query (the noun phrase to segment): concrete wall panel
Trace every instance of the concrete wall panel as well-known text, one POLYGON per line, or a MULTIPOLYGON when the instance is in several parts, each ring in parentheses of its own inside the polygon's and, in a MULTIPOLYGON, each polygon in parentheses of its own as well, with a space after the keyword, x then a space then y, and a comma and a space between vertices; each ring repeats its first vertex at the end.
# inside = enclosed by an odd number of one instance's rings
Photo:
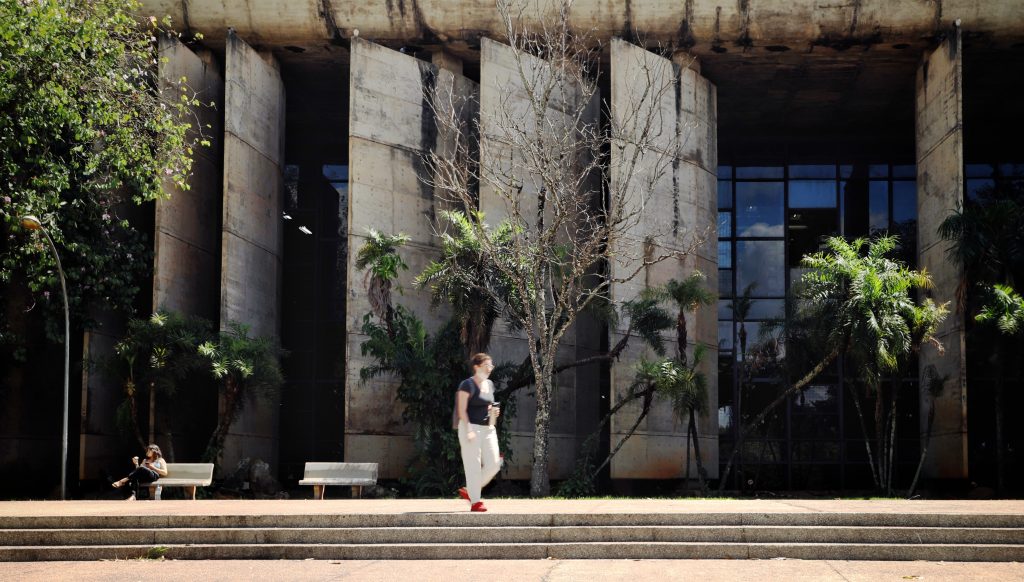
MULTIPOLYGON (((625 192, 630 207, 643 210, 628 238, 621 241, 622 251, 612 266, 612 275, 620 278, 635 270, 642 260, 670 251, 684 251, 703 240, 694 253, 647 267, 634 280, 612 286, 611 297, 616 303, 634 298, 646 287, 662 285, 671 279, 681 280, 696 268, 709 277, 708 286, 713 288, 717 274, 717 232, 706 227, 715 223, 717 181, 717 110, 715 86, 693 71, 624 41, 614 40, 611 47, 612 118, 625 143, 640 132, 646 112, 657 113, 652 150, 641 155, 639 179, 631 179, 628 171, 622 170, 635 151, 629 146, 612 149, 612 190, 625 192), (652 242, 645 251, 644 240, 652 242)), ((656 400, 648 415, 611 463, 612 478, 678 478, 685 474, 687 419, 677 415, 668 402, 656 400)), ((709 390, 709 410, 717 411, 717 324, 713 306, 687 316, 690 355, 698 342, 707 348, 701 369, 707 377, 709 390)), ((635 337, 627 350, 611 367, 611 392, 613 405, 626 395, 634 377, 635 366, 641 359, 654 360, 660 358, 635 337)), ((698 419, 702 458, 710 476, 717 475, 717 415, 708 414, 698 419)), ((642 402, 634 401, 612 419, 610 447, 615 447, 640 415, 642 402)), ((610 344, 615 345, 626 331, 629 321, 623 321, 611 332, 610 344)), ((667 357, 676 354, 674 332, 666 335, 667 357)))
POLYGON ((169 182, 164 182, 168 198, 156 200, 155 212, 153 308, 171 310, 216 321, 218 316, 218 273, 220 258, 221 150, 222 145, 220 114, 223 110, 223 78, 211 54, 205 51, 198 55, 183 45, 175 37, 161 36, 159 53, 167 61, 159 64, 162 98, 175 103, 183 92, 178 84, 183 78, 188 96, 194 92, 203 105, 195 108, 190 136, 201 136, 211 142, 210 147, 196 147, 188 190, 179 189, 169 182))
MULTIPOLYGON (((282 170, 284 151, 285 93, 278 66, 272 55, 255 51, 237 36, 229 33, 225 59, 224 197, 221 267, 221 327, 232 321, 248 325, 252 336, 279 338, 282 241, 281 216, 283 197, 282 170)), ((279 408, 276 397, 268 400, 251 398, 246 401, 242 412, 232 426, 225 444, 222 469, 231 470, 240 458, 257 456, 276 468, 279 408)))
MULTIPOLYGON (((529 83, 552 72, 540 59, 527 55, 518 58, 511 47, 484 37, 481 41, 481 83, 480 92, 481 162, 485 173, 500 181, 511 175, 524 183, 518 199, 522 217, 536 215, 537 195, 543 186, 538 178, 528 172, 521 148, 514 145, 516 132, 529 137, 536 128, 536 116, 527 95, 523 78, 529 83)), ((580 445, 596 425, 600 398, 598 366, 587 369, 565 371, 556 378, 556 387, 552 395, 549 449, 549 476, 553 479, 566 478, 571 474, 580 445), (585 385, 578 384, 580 377, 588 379, 585 385)), ((536 400, 522 391, 518 396, 518 413, 510 429, 513 433, 513 459, 508 470, 509 477, 527 479, 530 475, 534 443, 536 400)), ((582 317, 579 323, 565 333, 556 357, 558 363, 568 363, 597 352, 600 338, 594 332, 580 339, 580 325, 592 327, 596 324, 582 317)), ((528 357, 525 334, 509 330, 507 323, 499 322, 494 330, 491 352, 497 361, 519 363, 528 357)), ((568 86, 564 94, 553 100, 541 116, 544 126, 559 128, 571 123, 583 94, 568 86)), ((492 227, 513 214, 511 201, 500 195, 496 187, 484 180, 480 188, 480 207, 492 227)), ((585 113, 587 123, 597 123, 599 99, 595 95, 585 113)), ((556 128, 553 135, 562 135, 556 128)))
POLYGON ((438 212, 448 206, 424 180, 428 178, 424 155, 451 150, 439 137, 431 104, 434 95, 452 96, 463 110, 459 115, 475 116, 476 85, 448 70, 358 38, 352 42, 349 123, 350 130, 349 237, 346 362, 345 459, 352 462, 368 461, 381 463, 381 478, 397 478, 404 475, 407 461, 414 452, 410 436, 413 430, 401 420, 403 406, 395 396, 397 385, 393 377, 376 378, 362 383, 358 371, 371 362, 361 355, 360 347, 367 337, 360 332, 364 317, 371 310, 364 286, 365 274, 355 268, 355 256, 371 228, 386 233, 405 233, 411 240, 401 253, 410 268, 398 278, 404 293, 394 295, 395 302, 412 308, 431 330, 436 330, 449 318, 447 311, 430 309, 430 291, 414 289, 412 278, 438 256, 434 227, 438 212))
POLYGON ((948 376, 944 392, 935 402, 936 415, 925 475, 935 478, 966 478, 968 474, 967 441, 966 354, 964 340, 964 314, 957 309, 956 290, 962 275, 960 267, 946 260, 947 244, 938 236, 937 227, 963 200, 963 133, 962 54, 959 28, 953 28, 950 35, 920 64, 916 80, 917 198, 918 212, 917 243, 919 268, 928 269, 935 286, 928 294, 938 303, 949 302, 950 314, 936 334, 946 349, 943 355, 930 346, 923 348, 920 360, 921 388, 921 430, 926 432, 928 412, 932 399, 927 389, 926 369, 932 365, 940 376, 948 376))

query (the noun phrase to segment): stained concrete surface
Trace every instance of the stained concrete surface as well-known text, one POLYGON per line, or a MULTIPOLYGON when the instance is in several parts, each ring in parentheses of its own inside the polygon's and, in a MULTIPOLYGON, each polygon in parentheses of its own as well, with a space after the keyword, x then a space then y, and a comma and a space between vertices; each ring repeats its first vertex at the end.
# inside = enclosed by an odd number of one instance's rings
POLYGON ((916 580, 929 581, 954 580, 958 582, 1024 580, 1024 564, 1015 563, 814 561, 794 560, 548 560, 485 561, 462 560, 414 561, 169 561, 125 560, 97 562, 76 562, 0 563, 0 578, 13 582, 41 580, 143 580, 150 582, 165 580, 361 580, 408 580, 449 582, 455 580, 573 581, 578 580, 700 580, 704 582, 755 580, 764 582, 780 580, 867 582, 916 580))

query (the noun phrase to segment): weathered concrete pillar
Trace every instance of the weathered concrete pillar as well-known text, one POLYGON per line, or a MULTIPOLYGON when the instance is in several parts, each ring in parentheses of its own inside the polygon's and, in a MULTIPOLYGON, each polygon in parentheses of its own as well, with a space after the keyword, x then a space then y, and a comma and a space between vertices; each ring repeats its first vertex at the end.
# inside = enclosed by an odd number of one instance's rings
MULTIPOLYGON (((611 269, 613 278, 635 271, 643 261, 670 251, 684 251, 699 243, 684 259, 670 259, 645 268, 632 282, 612 285, 611 295, 616 304, 637 297, 646 286, 659 286, 671 279, 683 280, 697 268, 709 278, 708 286, 713 289, 717 274, 716 190, 717 136, 716 88, 696 71, 689 57, 675 63, 622 40, 614 39, 611 46, 611 113, 613 126, 625 143, 640 136, 646 111, 660 111, 652 135, 654 147, 640 158, 639 171, 631 176, 624 167, 633 150, 630 146, 612 147, 611 191, 627 197, 629 207, 641 212, 611 269)), ((656 401, 649 414, 611 463, 611 478, 677 478, 685 475, 687 418, 678 417, 668 402, 656 401)), ((698 419, 702 460, 710 478, 718 475, 717 405, 717 325, 715 308, 710 305, 687 317, 690 358, 698 343, 706 349, 701 369, 707 378, 710 412, 698 419)), ((635 336, 625 354, 611 365, 612 407, 628 393, 638 360, 659 358, 635 336)), ((611 421, 611 448, 616 447, 642 411, 640 400, 625 406, 611 421)), ((610 345, 617 343, 628 328, 627 320, 611 331, 610 345)), ((677 349, 674 332, 665 336, 667 356, 674 356, 677 349)), ((691 478, 696 479, 696 468, 691 454, 691 478)))
MULTIPOLYGON (((257 52, 231 32, 227 40, 225 62, 224 181, 220 317, 222 330, 230 322, 239 322, 249 326, 251 336, 279 337, 282 242, 282 223, 285 92, 278 65, 270 52, 257 52)), ((257 456, 276 468, 278 432, 278 398, 267 400, 250 398, 232 427, 225 444, 222 468, 230 471, 240 458, 257 456)))
POLYGON ((922 436, 927 429, 928 413, 933 400, 927 387, 929 369, 933 367, 940 377, 948 377, 941 397, 934 399, 935 417, 925 470, 925 475, 935 478, 967 478, 968 469, 966 357, 963 314, 957 307, 956 291, 962 276, 962 268, 946 259, 947 244, 941 240, 936 228, 963 202, 963 132, 962 57, 959 27, 954 27, 947 38, 931 53, 926 55, 918 69, 916 80, 916 137, 918 226, 917 230, 918 268, 928 270, 935 285, 928 293, 937 303, 949 302, 950 313, 936 334, 946 351, 943 355, 929 345, 923 348, 919 361, 920 379, 920 417, 922 436))
MULTIPOLYGON (((518 195, 522 216, 529 218, 536 214, 541 183, 537 176, 527 176, 523 164, 523 153, 510 145, 502 124, 514 124, 516 128, 530 133, 533 114, 520 77, 519 66, 511 47, 487 38, 481 38, 481 78, 480 103, 482 172, 493 176, 514 175, 524 185, 518 195)), ((596 426, 600 396, 599 366, 566 370, 557 377, 552 399, 549 438, 549 476, 553 479, 567 478, 571 473, 582 442, 596 426)), ((536 400, 522 392, 518 396, 518 413, 511 427, 512 435, 513 461, 506 474, 513 479, 529 479, 532 464, 536 400)), ((564 334, 557 356, 560 364, 597 354, 600 346, 600 325, 582 314, 574 327, 564 334)), ((495 323, 491 351, 496 361, 519 363, 529 357, 524 333, 510 330, 505 321, 495 323)), ((494 185, 485 179, 480 185, 480 209, 492 227, 513 214, 509 199, 499 194, 494 185)), ((575 102, 561 107, 555 97, 548 109, 547 122, 559 128, 559 123, 568 122, 565 111, 574 112, 578 106, 575 102)), ((595 94, 582 121, 596 124, 599 116, 599 96, 595 94)), ((543 70, 545 65, 538 59, 524 55, 523 67, 528 71, 543 70)))
POLYGON ((348 274, 344 458, 349 462, 379 462, 381 478, 396 478, 405 474, 406 463, 413 453, 412 428, 402 421, 402 404, 396 397, 394 379, 378 378, 362 383, 359 370, 370 362, 359 351, 367 337, 361 330, 364 316, 372 312, 363 283, 365 273, 355 268, 355 259, 371 228, 390 234, 405 233, 412 240, 401 252, 410 269, 399 276, 403 294, 394 294, 394 301, 413 310, 433 332, 450 316, 445 310, 431 310, 429 290, 415 290, 411 279, 439 254, 433 228, 438 212, 445 206, 428 183, 424 155, 441 146, 430 103, 434 92, 450 95, 473 110, 462 114, 475 116, 476 84, 447 70, 367 41, 354 38, 350 60, 348 274))
POLYGON ((221 188, 223 183, 221 168, 222 135, 220 113, 223 109, 224 82, 218 66, 208 50, 196 54, 172 36, 160 36, 159 53, 166 61, 159 64, 162 96, 166 101, 177 102, 184 88, 190 98, 194 92, 202 105, 194 109, 191 137, 201 136, 210 141, 210 146, 195 148, 189 190, 179 189, 167 180, 164 188, 169 197, 156 202, 155 212, 153 308, 175 311, 188 315, 200 316, 215 322, 218 318, 219 293, 221 188))

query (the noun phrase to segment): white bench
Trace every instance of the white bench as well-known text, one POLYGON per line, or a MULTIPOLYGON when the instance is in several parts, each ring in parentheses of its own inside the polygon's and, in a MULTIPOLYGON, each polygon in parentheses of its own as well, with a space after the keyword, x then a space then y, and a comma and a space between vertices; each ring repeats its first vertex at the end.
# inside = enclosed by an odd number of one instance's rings
POLYGON ((162 477, 155 482, 149 485, 151 499, 160 500, 163 487, 182 487, 186 489, 186 496, 192 500, 196 499, 196 488, 202 486, 208 486, 212 483, 214 467, 213 463, 166 463, 168 473, 166 477, 162 477))
POLYGON ((304 470, 304 477, 298 484, 305 486, 310 485, 314 487, 314 499, 324 499, 326 486, 330 485, 349 486, 353 487, 353 497, 358 492, 358 497, 362 496, 362 487, 376 484, 378 472, 378 463, 372 463, 306 462, 304 470))

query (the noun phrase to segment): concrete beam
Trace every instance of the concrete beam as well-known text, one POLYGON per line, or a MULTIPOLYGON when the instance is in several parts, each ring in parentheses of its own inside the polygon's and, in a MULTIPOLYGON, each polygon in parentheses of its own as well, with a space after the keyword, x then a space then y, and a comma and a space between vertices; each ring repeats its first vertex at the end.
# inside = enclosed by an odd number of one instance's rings
MULTIPOLYGON (((224 184, 221 283, 221 328, 231 321, 249 325, 251 336, 279 338, 281 282, 283 178, 285 93, 278 65, 270 54, 255 51, 234 33, 228 35, 225 61, 224 184)), ((250 398, 232 427, 225 444, 222 468, 229 469, 242 457, 258 457, 276 468, 279 408, 276 398, 271 401, 250 398)))
POLYGON ((164 187, 168 197, 156 201, 155 214, 153 308, 170 310, 217 321, 218 311, 220 252, 220 214, 222 179, 221 163, 222 143, 220 113, 223 109, 224 82, 218 66, 208 50, 196 54, 172 36, 161 36, 159 53, 164 60, 159 65, 162 98, 170 102, 177 102, 184 88, 190 97, 194 92, 203 105, 193 108, 190 137, 201 136, 211 142, 210 147, 196 147, 188 190, 179 189, 167 180, 164 187))
POLYGON ((946 258, 947 245, 936 232, 939 224, 963 203, 963 99, 961 33, 955 26, 939 47, 925 57, 918 70, 916 79, 917 225, 918 268, 927 270, 932 276, 934 288, 927 293, 939 304, 949 302, 950 314, 936 333, 946 352, 941 354, 931 346, 923 347, 919 361, 920 375, 920 417, 922 436, 927 429, 928 413, 933 401, 927 385, 929 368, 933 367, 940 377, 948 376, 942 395, 934 400, 935 418, 925 471, 926 476, 937 478, 967 478, 968 472, 967 407, 966 360, 964 316, 957 306, 956 291, 962 276, 962 269, 946 258))
MULTIPOLYGON (((646 260, 669 251, 694 251, 681 259, 670 259, 645 268, 632 281, 612 285, 611 296, 616 303, 636 298, 644 288, 662 285, 671 279, 682 280, 697 268, 706 275, 712 289, 717 276, 717 233, 714 229, 717 206, 717 98, 715 86, 691 69, 671 61, 617 38, 611 44, 611 124, 624 139, 623 148, 612 147, 611 192, 622 192, 630 208, 641 213, 628 238, 619 242, 621 249, 611 267, 612 277, 619 278, 635 271, 646 260), (627 138, 639 139, 647 112, 657 112, 659 125, 653 131, 654 149, 640 155, 639 171, 632 175, 624 170, 634 151, 627 138)), ((667 402, 656 401, 648 416, 612 461, 611 478, 679 478, 686 473, 687 419, 678 417, 667 402)), ((708 307, 686 316, 691 345, 686 348, 690 355, 698 343, 707 349, 701 369, 708 379, 709 411, 717 411, 717 325, 715 308, 708 307)), ((625 354, 611 365, 612 405, 620 401, 628 392, 638 361, 659 359, 635 336, 625 354)), ((709 414, 698 420, 703 464, 712 478, 718 474, 717 414, 709 414)), ((641 412, 641 403, 635 400, 612 419, 610 447, 616 447, 641 412)), ((611 331, 610 345, 617 343, 628 328, 627 320, 611 331)), ((674 333, 666 335, 667 356, 678 352, 674 333)), ((696 466, 689 473, 696 479, 696 466)))
MULTIPOLYGON (((1024 36, 1024 3, 1014 1, 952 0, 929 2, 918 0, 864 0, 824 3, 817 0, 768 0, 728 2, 705 0, 631 2, 627 0, 578 0, 572 4, 571 23, 603 42, 617 36, 632 38, 638 33, 651 42, 671 42, 705 54, 712 48, 743 51, 751 47, 778 46, 821 46, 841 49, 883 43, 919 42, 921 38, 938 35, 956 19, 961 19, 965 30, 998 39, 1018 39, 1024 36)), ((351 39, 356 29, 363 38, 438 44, 456 42, 478 47, 481 36, 499 37, 503 30, 494 3, 489 0, 367 0, 358 3, 335 0, 193 0, 143 0, 140 15, 170 16, 188 30, 201 32, 211 40, 223 39, 229 26, 255 43, 321 42, 336 35, 351 39)))

